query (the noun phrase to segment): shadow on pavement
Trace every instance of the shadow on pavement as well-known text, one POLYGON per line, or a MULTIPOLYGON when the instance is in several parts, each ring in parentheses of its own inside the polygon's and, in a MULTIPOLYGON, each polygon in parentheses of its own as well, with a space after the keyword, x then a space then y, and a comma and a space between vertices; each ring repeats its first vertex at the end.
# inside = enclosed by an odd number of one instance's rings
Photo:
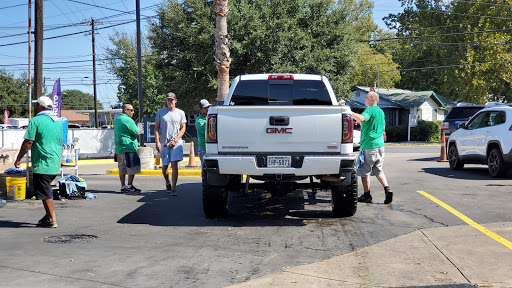
POLYGON ((486 166, 480 167, 469 167, 462 170, 452 170, 448 167, 444 168, 421 168, 426 173, 443 177, 447 178, 458 179, 481 180, 490 180, 495 179, 490 176, 488 170, 486 166))
POLYGON ((34 223, 21 222, 7 221, 0 221, 0 227, 3 228, 23 228, 32 227, 36 227, 34 223))
POLYGON ((436 161, 440 159, 440 157, 425 157, 427 158, 422 158, 410 159, 406 161, 424 161, 428 162, 432 161, 436 161))
POLYGON ((333 216, 331 211, 303 211, 306 203, 314 204, 330 202, 330 200, 318 199, 307 199, 301 189, 280 198, 274 197, 262 190, 256 190, 245 194, 233 192, 229 192, 229 213, 225 218, 213 220, 205 217, 202 207, 201 183, 187 183, 178 186, 178 196, 171 196, 162 190, 149 193, 142 193, 143 197, 138 201, 146 203, 119 220, 118 223, 139 224, 147 224, 157 226, 304 226, 304 219, 323 217, 321 218, 329 218, 333 216))

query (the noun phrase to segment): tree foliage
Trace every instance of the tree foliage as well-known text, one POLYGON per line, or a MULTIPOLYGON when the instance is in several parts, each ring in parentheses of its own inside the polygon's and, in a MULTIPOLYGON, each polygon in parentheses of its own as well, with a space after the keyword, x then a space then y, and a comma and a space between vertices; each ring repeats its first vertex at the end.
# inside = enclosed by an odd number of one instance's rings
POLYGON ((28 98, 27 89, 28 85, 26 79, 20 78, 16 78, 12 75, 0 69, 0 108, 3 116, 4 109, 9 111, 9 117, 17 117, 21 118, 28 117, 28 98))
POLYGON ((510 25, 512 17, 512 7, 506 0, 486 1, 467 1, 457 0, 445 2, 438 0, 401 0, 404 9, 404 13, 390 14, 385 21, 388 27, 396 30, 398 36, 402 38, 400 47, 393 52, 393 58, 402 68, 401 88, 416 90, 433 90, 442 95, 451 99, 477 103, 483 103, 487 101, 512 101, 512 35, 510 25))
MULTIPOLYGON (((61 110, 90 110, 94 109, 94 96, 88 93, 83 92, 79 90, 73 89, 70 89, 62 91, 62 95, 61 110)), ((99 110, 103 108, 102 104, 97 100, 97 106, 99 110)), ((51 97, 51 93, 47 96, 51 97)))

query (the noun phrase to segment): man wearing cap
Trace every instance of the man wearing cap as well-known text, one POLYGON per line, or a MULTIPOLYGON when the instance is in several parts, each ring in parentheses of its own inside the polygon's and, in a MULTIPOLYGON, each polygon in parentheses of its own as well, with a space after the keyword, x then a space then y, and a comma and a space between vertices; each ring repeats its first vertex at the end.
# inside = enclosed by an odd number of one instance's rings
POLYGON ((195 122, 195 127, 197 131, 198 145, 199 146, 198 150, 198 154, 201 161, 201 164, 203 164, 203 158, 206 152, 205 138, 206 118, 209 108, 212 105, 205 99, 201 99, 199 103, 200 115, 199 113, 198 117, 195 122))
POLYGON ((19 168, 23 157, 30 149, 32 157, 33 185, 38 199, 42 200, 46 215, 38 222, 37 226, 41 227, 56 228, 57 224, 55 214, 53 208, 53 193, 51 183, 55 178, 59 172, 61 166, 62 144, 63 132, 62 125, 58 120, 52 111, 53 103, 49 97, 42 96, 36 101, 37 105, 35 111, 36 116, 30 120, 23 142, 14 164, 16 168, 19 168))
POLYGON ((167 107, 158 110, 155 119, 155 129, 156 149, 160 154, 162 161, 162 173, 166 183, 166 190, 171 193, 172 196, 177 196, 176 186, 178 178, 178 162, 183 160, 183 143, 182 136, 185 134, 187 121, 184 112, 180 109, 176 108, 177 98, 175 94, 171 92, 169 92, 166 97, 167 107), (171 165, 172 175, 172 182, 169 181, 169 164, 171 165))

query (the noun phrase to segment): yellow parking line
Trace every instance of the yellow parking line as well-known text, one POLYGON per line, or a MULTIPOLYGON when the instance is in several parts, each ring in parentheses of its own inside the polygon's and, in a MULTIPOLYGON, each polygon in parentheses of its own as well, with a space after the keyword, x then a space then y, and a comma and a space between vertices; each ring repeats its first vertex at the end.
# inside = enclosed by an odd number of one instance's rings
POLYGON ((456 210, 447 204, 438 199, 431 195, 423 191, 416 191, 419 193, 428 198, 434 202, 438 204, 456 216, 468 224, 477 229, 491 238, 495 240, 512 250, 512 243, 506 239, 502 237, 482 226, 478 224, 466 216, 456 210))

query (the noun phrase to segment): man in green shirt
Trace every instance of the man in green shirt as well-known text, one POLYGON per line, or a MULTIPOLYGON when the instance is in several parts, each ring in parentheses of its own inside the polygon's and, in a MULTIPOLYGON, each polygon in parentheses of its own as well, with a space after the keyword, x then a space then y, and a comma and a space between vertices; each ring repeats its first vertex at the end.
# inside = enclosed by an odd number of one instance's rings
POLYGON ((353 112, 352 115, 354 119, 361 122, 361 136, 360 153, 357 162, 357 173, 361 178, 364 190, 364 194, 358 198, 358 202, 372 203, 372 197, 370 193, 370 175, 375 176, 380 183, 384 187, 385 195, 384 205, 392 203, 393 193, 388 185, 387 180, 383 171, 384 153, 384 140, 383 136, 385 127, 385 118, 383 110, 376 105, 379 100, 379 95, 373 91, 368 93, 365 99, 365 105, 368 107, 360 114, 353 112))
POLYGON ((198 117, 195 122, 195 127, 197 131, 198 145, 199 146, 198 150, 198 154, 201 161, 201 164, 203 164, 203 158, 206 153, 205 133, 206 123, 206 118, 209 108, 212 105, 206 99, 202 99, 199 103, 200 113, 198 117))
POLYGON ((50 97, 42 96, 37 99, 37 104, 35 111, 36 116, 30 120, 23 142, 14 164, 16 168, 19 168, 23 157, 30 149, 32 158, 33 185, 38 199, 42 200, 46 215, 38 222, 37 226, 42 227, 57 228, 56 217, 53 208, 53 193, 51 183, 55 178, 59 172, 61 166, 62 144, 63 131, 61 122, 57 119, 52 111, 53 103, 50 97))
POLYGON ((118 164, 119 176, 121 184, 121 192, 140 192, 141 190, 133 186, 134 175, 141 172, 141 168, 140 159, 137 153, 138 142, 137 137, 142 132, 142 127, 138 127, 132 118, 134 111, 132 104, 124 104, 122 107, 122 112, 114 121, 115 145, 115 153, 118 164), (126 174, 128 174, 128 185, 125 186, 126 174))

